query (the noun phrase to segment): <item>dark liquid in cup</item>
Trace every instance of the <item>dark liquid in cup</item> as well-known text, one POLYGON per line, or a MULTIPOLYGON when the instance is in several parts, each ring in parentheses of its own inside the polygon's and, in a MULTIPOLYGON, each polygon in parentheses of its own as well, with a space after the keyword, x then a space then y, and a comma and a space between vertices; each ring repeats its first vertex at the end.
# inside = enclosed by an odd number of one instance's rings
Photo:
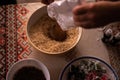
POLYGON ((38 69, 35 67, 29 66, 25 66, 27 67, 23 67, 16 72, 13 78, 13 80, 46 80, 46 79, 42 71, 43 70, 38 69))

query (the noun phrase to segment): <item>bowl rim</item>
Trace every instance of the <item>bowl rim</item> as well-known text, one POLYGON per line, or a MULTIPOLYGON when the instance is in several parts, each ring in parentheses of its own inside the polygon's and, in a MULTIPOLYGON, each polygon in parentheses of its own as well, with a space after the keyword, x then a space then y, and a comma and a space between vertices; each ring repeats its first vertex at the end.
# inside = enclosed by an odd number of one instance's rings
MULTIPOLYGON (((83 30, 82 31, 82 27, 78 27, 78 37, 74 44, 72 46, 65 50, 61 52, 48 52, 41 49, 40 49, 36 46, 35 45, 31 40, 29 34, 29 32, 28 27, 31 27, 29 26, 28 25, 30 20, 34 14, 38 11, 44 9, 42 8, 46 8, 47 11, 47 9, 46 5, 45 5, 41 7, 34 12, 33 12, 28 21, 27 24, 26 32, 27 34, 28 44, 29 42, 31 46, 37 50, 43 53, 50 54, 54 54, 52 55, 57 54, 62 54, 74 48, 78 43, 81 38, 83 30)), ((47 14, 47 13, 46 12, 46 14, 47 14)))
POLYGON ((24 63, 26 63, 30 65, 31 66, 37 67, 35 65, 33 65, 27 62, 29 61, 33 63, 39 64, 37 65, 38 66, 39 65, 39 68, 37 66, 38 70, 39 69, 41 68, 42 72, 43 72, 46 78, 46 80, 50 80, 50 74, 48 69, 45 64, 44 64, 40 61, 36 59, 32 58, 24 58, 26 59, 22 59, 14 63, 9 69, 6 75, 6 80, 10 80, 9 77, 12 76, 13 78, 14 73, 21 68, 28 65, 25 64, 21 65, 19 64, 24 63), (20 67, 15 69, 17 70, 16 71, 11 71, 16 68, 14 67, 18 65, 20 65, 20 67), (46 72, 48 74, 45 75, 46 72), (12 74, 10 73, 12 72, 12 74), (44 70, 43 71, 43 69, 44 69, 44 70))
POLYGON ((60 74, 59 79, 60 80, 62 80, 63 75, 66 70, 70 65, 78 60, 83 59, 91 59, 99 61, 106 65, 106 67, 107 67, 111 70, 114 75, 116 79, 117 80, 119 80, 119 78, 116 71, 114 70, 112 66, 103 60, 97 57, 89 56, 82 56, 77 58, 76 58, 71 61, 67 64, 65 66, 60 74))

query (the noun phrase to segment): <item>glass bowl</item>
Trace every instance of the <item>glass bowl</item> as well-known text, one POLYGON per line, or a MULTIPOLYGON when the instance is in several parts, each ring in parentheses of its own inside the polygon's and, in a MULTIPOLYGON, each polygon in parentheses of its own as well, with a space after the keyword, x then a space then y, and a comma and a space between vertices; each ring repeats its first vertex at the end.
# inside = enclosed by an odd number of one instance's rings
POLYGON ((58 80, 119 80, 118 77, 118 76, 113 68, 107 63, 103 60, 95 57, 86 56, 84 57, 80 57, 76 59, 73 60, 66 65, 62 72, 60 76, 60 79, 58 80))

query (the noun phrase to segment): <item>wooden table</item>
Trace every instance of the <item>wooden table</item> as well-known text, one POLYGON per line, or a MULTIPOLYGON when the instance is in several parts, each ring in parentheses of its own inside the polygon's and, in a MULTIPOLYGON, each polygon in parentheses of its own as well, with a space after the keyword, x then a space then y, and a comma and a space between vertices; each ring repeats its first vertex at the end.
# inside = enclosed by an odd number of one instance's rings
POLYGON ((1 6, 0 9, 2 12, 0 15, 2 17, 3 17, 0 23, 2 26, 0 29, 2 31, 3 31, 0 37, 0 40, 4 40, 3 41, 0 45, 0 52, 1 50, 0 56, 0 60, 2 64, 0 64, 0 69, 1 67, 0 75, 1 73, 0 79, 4 80, 5 78, 5 76, 10 67, 17 61, 24 58, 35 58, 43 62, 48 68, 50 72, 51 78, 51 80, 58 80, 60 74, 63 69, 68 62, 75 58, 82 56, 93 56, 102 59, 113 66, 120 76, 120 47, 117 47, 117 48, 113 46, 111 47, 106 46, 101 40, 102 34, 103 36, 102 31, 99 30, 101 29, 89 29, 91 30, 83 29, 83 30, 81 38, 78 44, 74 50, 69 54, 53 55, 44 54, 37 51, 29 45, 28 44, 27 42, 25 30, 27 25, 27 20, 28 22, 29 18, 34 11, 43 6, 41 3, 37 2, 38 3, 28 3, 13 5, 1 6), (5 33, 4 31, 5 29, 5 33))
MULTIPOLYGON (((33 53, 28 56, 28 57, 37 59, 43 62, 48 68, 50 72, 51 78, 51 80, 58 80, 59 78, 59 76, 61 72, 67 63, 73 59, 74 59, 81 56, 92 56, 97 57, 107 62, 108 63, 110 63, 107 49, 106 48, 104 45, 104 44, 101 40, 103 33, 102 35, 102 31, 99 30, 101 29, 94 29, 86 30, 88 29, 83 29, 81 38, 75 49, 69 53, 65 54, 51 55, 42 53, 38 51, 33 48, 33 53)), ((37 7, 39 6, 40 8, 40 5, 36 4, 37 5, 33 4, 34 5, 36 6, 33 6, 33 10, 31 9, 34 13, 34 7, 38 8, 37 7)))

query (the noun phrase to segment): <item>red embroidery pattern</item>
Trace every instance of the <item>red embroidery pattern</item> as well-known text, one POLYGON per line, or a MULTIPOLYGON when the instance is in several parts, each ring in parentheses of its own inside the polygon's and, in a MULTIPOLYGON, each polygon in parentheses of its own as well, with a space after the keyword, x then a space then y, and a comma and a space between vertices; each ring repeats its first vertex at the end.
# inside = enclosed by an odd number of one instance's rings
POLYGON ((25 58, 32 52, 31 48, 27 42, 27 40, 25 30, 27 19, 26 18, 26 14, 30 13, 29 12, 23 5, 17 4, 19 5, 13 5, 1 6, 0 9, 0 80, 5 80, 6 74, 9 69, 11 66, 13 64, 20 59, 25 58))

